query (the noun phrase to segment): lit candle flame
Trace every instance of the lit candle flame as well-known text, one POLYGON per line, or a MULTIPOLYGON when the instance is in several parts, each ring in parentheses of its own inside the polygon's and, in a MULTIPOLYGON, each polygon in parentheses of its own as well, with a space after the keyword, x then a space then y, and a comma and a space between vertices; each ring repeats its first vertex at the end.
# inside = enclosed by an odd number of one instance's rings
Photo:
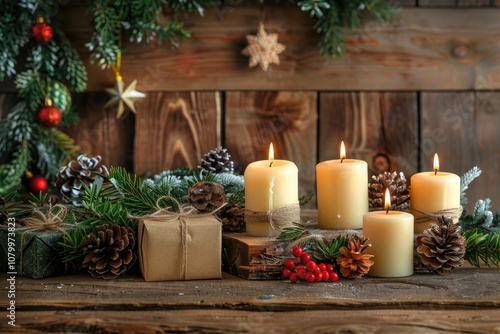
POLYGON ((340 150, 340 157, 342 163, 343 161, 346 157, 346 152, 344 143, 342 140, 340 150))
POLYGON ((389 190, 389 188, 386 188, 385 197, 385 204, 386 214, 387 214, 391 206, 391 196, 389 190))
POLYGON ((274 151, 272 141, 270 144, 269 151, 268 160, 271 160, 270 165, 269 163, 269 167, 272 167, 272 165, 274 161, 271 161, 274 160, 274 151))
POLYGON ((434 166, 435 176, 439 170, 439 159, 437 153, 435 153, 434 158, 434 166))

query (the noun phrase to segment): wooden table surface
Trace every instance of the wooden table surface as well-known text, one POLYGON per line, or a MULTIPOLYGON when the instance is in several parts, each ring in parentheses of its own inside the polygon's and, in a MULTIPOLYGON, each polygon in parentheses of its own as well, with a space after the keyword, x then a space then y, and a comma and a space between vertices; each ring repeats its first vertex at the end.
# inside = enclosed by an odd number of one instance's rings
MULTIPOLYGON (((398 333, 500 333, 500 268, 458 268, 448 276, 425 273, 418 273, 410 277, 387 279, 383 278, 341 279, 335 283, 292 284, 285 281, 249 281, 225 274, 221 280, 178 281, 174 282, 144 282, 142 278, 131 276, 115 280, 99 280, 80 274, 36 280, 16 277, 16 328, 8 326, 5 314, 1 316, 0 332, 25 332, 134 333, 195 332, 212 333, 398 333)), ((1 296, 3 313, 8 305, 6 275, 0 275, 5 291, 1 296)))

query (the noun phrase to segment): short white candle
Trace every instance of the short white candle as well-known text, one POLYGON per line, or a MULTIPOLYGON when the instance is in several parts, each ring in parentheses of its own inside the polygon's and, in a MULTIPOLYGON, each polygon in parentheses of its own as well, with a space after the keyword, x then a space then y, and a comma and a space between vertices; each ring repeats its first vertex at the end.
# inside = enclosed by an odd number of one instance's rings
MULTIPOLYGON (((433 213, 442 210, 460 208, 460 178, 457 174, 442 172, 439 171, 439 160, 437 154, 434 155, 434 171, 418 173, 411 177, 410 197, 411 213, 418 219, 424 215, 420 212, 433 213)), ((431 223, 435 223, 435 219, 429 217, 429 219, 415 223, 415 233, 420 233, 429 227, 431 223)), ((458 218, 453 220, 457 222, 458 218)))
MULTIPOLYGON (((285 160, 275 160, 271 143, 270 150, 270 155, 268 160, 264 160, 253 162, 247 166, 244 173, 245 187, 245 208, 249 210, 260 212, 266 212, 287 206, 293 204, 298 204, 298 168, 293 162, 285 160)), ((252 236, 279 236, 280 232, 274 229, 269 222, 253 223, 246 223, 246 234, 252 236)))
MULTIPOLYGON (((388 211, 377 211, 366 213, 363 217, 363 235, 370 240, 367 241, 372 246, 366 251, 374 256, 372 259, 374 263, 370 269, 368 275, 379 277, 401 277, 408 276, 413 274, 414 227, 414 219, 413 215, 404 212, 388 211)), ((387 188, 386 193, 386 208, 390 208, 390 195, 387 188)))
POLYGON ((368 166, 365 161, 352 159, 346 159, 344 143, 342 141, 340 159, 321 162, 316 166, 317 180, 318 222, 320 228, 325 229, 360 229, 363 225, 363 216, 368 210, 368 166))

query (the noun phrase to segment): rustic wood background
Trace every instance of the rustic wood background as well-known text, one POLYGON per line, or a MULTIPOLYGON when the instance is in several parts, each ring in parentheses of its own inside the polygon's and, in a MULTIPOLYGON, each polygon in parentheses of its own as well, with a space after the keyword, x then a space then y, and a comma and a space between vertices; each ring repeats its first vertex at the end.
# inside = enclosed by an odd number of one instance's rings
MULTIPOLYGON (((248 69, 248 58, 241 55, 247 34, 256 34, 263 7, 247 5, 222 10, 208 10, 203 18, 194 14, 183 17, 193 37, 176 49, 164 45, 130 46, 123 57, 122 74, 126 83, 138 79, 138 90, 146 92, 147 97, 137 104, 137 115, 127 114, 118 121, 113 110, 105 110, 106 95, 103 88, 114 86, 114 73, 88 63, 88 92, 74 97, 82 120, 80 125, 66 130, 89 155, 102 154, 108 166, 124 166, 141 175, 178 167, 196 167, 204 153, 220 145, 227 147, 241 173, 249 162, 266 158, 268 143, 274 141, 277 157, 294 161, 300 169, 300 193, 315 192, 315 166, 317 162, 337 157, 340 141, 345 140, 349 157, 363 159, 369 163, 371 174, 394 170, 403 171, 408 178, 415 172, 431 170, 432 155, 437 152, 441 159, 441 169, 461 175, 477 164, 484 172, 468 191, 469 209, 477 198, 491 197, 495 211, 500 205, 500 105, 500 7, 500 1, 421 1, 402 1, 403 6, 396 22, 390 24, 377 22, 367 16, 363 31, 346 35, 349 52, 343 59, 327 59, 319 55, 313 19, 295 7, 266 6, 264 23, 268 32, 279 33, 279 41, 288 47, 280 56, 281 65, 275 65, 266 73, 257 68, 248 69)), ((62 25, 86 61, 89 57, 84 45, 91 33, 88 16, 82 4, 61 6, 62 25)), ((10 83, 0 85, 2 106, 8 104, 14 91, 10 83)))

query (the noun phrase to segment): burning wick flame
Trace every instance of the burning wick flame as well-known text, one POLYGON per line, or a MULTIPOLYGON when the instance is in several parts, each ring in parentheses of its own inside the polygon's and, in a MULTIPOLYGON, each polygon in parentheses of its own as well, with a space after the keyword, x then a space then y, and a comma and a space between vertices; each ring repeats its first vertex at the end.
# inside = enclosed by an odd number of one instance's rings
POLYGON ((391 196, 389 190, 389 188, 386 188, 385 197, 385 205, 386 213, 387 215, 390 208, 391 204, 391 196))
POLYGON ((344 143, 342 140, 340 150, 340 154, 341 164, 343 161, 346 157, 346 152, 344 143))
MULTIPOLYGON (((271 141, 269 149, 269 153, 268 160, 273 160, 274 160, 274 150, 272 142, 271 141)), ((270 165, 268 166, 271 167, 273 163, 273 162, 274 161, 271 161, 270 165)))
POLYGON ((439 159, 437 153, 435 153, 434 158, 434 166, 435 176, 439 170, 439 159))

